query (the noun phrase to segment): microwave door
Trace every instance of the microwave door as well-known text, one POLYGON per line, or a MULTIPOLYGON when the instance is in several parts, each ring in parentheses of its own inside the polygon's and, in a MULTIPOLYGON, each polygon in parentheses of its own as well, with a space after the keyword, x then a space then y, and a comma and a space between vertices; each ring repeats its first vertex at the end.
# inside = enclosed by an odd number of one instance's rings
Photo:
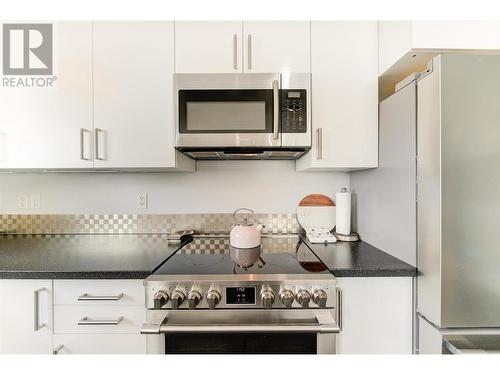
POLYGON ((251 148, 264 147, 281 147, 279 102, 280 88, 279 75, 273 74, 233 74, 229 75, 181 75, 177 80, 176 104, 177 108, 177 147, 199 147, 212 148, 245 147, 251 148), (202 80, 203 76, 207 76, 208 80, 202 80))

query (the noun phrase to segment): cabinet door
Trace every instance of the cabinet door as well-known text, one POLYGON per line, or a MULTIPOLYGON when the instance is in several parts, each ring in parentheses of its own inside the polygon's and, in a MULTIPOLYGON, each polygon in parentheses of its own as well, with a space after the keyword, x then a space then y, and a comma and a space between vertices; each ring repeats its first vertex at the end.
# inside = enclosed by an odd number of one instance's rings
MULTIPOLYGON (((91 22, 52 22, 52 44, 53 74, 48 76, 15 75, 2 77, 3 82, 11 78, 15 82, 25 82, 30 86, 33 78, 36 85, 44 80, 52 80, 52 86, 40 87, 14 87, 0 86, 0 105, 2 116, 0 123, 0 168, 45 168, 49 169, 64 168, 93 168, 92 153, 92 42, 91 22)), ((15 43, 19 43, 10 31, 11 48, 15 43)), ((46 34, 40 43, 46 43, 50 38, 46 34)), ((4 38, 0 37, 0 43, 4 38)))
POLYGON ((412 277, 353 277, 351 278, 337 278, 338 286, 342 291, 342 331, 338 336, 337 349, 340 354, 411 354, 413 345, 412 338, 413 331, 412 322, 414 308, 412 296, 412 277))
POLYGON ((0 280, 0 354, 43 354, 52 352, 52 280, 0 280))
POLYGON ((243 25, 244 67, 245 72, 265 73, 274 72, 310 72, 310 21, 244 21, 243 25))
POLYGON ((175 69, 176 73, 229 73, 242 72, 242 21, 175 21, 175 69))
POLYGON ((297 161, 297 171, 318 170, 352 170, 377 167, 378 163, 378 81, 377 64, 378 56, 377 33, 377 21, 313 21, 311 25, 312 116, 312 149, 297 161))
POLYGON ((174 148, 175 137, 173 98, 174 46, 174 26, 172 21, 122 22, 95 22, 93 30, 94 37, 93 56, 95 164, 95 168, 173 168, 177 166, 177 158, 186 158, 178 155, 174 148))

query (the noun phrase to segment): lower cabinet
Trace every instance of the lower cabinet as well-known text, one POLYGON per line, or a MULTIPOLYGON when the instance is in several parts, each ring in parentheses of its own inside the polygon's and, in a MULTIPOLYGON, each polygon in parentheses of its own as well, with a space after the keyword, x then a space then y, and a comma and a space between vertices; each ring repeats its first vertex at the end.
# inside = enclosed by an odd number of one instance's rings
POLYGON ((52 303, 52 280, 0 280, 0 354, 45 354, 52 353, 53 314, 52 303))
POLYGON ((0 280, 0 354, 146 354, 146 338, 140 334, 140 328, 146 317, 143 280, 0 280))
POLYGON ((144 300, 145 294, 142 280, 54 280, 54 325, 53 350, 54 354, 146 354, 146 338, 140 334, 140 329, 146 318, 146 312, 144 300))
POLYGON ((412 277, 351 277, 349 278, 337 278, 338 286, 342 291, 342 299, 341 316, 342 332, 338 335, 337 346, 337 353, 342 354, 411 354, 413 346, 413 317, 414 311, 412 277))
POLYGON ((55 334, 53 338, 54 347, 53 354, 146 354, 146 336, 135 334, 55 334))

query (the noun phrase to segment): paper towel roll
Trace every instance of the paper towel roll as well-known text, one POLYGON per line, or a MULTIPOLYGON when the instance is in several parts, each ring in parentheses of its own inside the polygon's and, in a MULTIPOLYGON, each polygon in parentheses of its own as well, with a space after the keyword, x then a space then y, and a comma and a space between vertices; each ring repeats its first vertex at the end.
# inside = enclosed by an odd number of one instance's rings
POLYGON ((351 193, 343 190, 344 191, 336 193, 336 232, 345 235, 350 234, 351 228, 351 193))

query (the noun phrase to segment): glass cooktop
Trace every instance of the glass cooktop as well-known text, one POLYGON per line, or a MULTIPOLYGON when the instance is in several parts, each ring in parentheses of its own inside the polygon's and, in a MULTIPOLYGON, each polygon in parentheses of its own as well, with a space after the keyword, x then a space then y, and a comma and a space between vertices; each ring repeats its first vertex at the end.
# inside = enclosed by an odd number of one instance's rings
POLYGON ((328 269, 305 244, 301 241, 299 237, 295 236, 274 236, 262 238, 260 247, 249 249, 239 249, 231 247, 228 237, 195 237, 193 241, 178 251, 163 264, 154 274, 159 275, 205 275, 228 274, 294 274, 329 273, 328 269))

